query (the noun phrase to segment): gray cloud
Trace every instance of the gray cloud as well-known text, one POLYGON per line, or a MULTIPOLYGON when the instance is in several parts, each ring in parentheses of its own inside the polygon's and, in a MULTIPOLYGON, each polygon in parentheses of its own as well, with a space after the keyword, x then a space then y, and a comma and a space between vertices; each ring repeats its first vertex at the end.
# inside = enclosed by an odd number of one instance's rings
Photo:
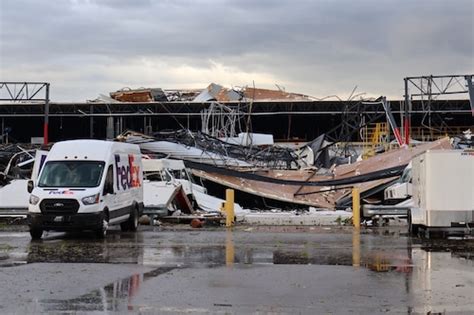
POLYGON ((64 100, 83 100, 124 86, 203 86, 212 81, 236 85, 249 84, 255 79, 258 86, 270 86, 275 82, 293 90, 319 96, 337 93, 347 93, 356 85, 371 94, 381 94, 400 97, 403 76, 435 73, 465 73, 474 71, 473 23, 474 11, 472 0, 445 1, 437 0, 400 1, 350 0, 334 1, 268 1, 232 0, 226 1, 81 0, 61 1, 5 0, 0 2, 0 79, 5 80, 47 80, 52 82, 53 97, 64 100))

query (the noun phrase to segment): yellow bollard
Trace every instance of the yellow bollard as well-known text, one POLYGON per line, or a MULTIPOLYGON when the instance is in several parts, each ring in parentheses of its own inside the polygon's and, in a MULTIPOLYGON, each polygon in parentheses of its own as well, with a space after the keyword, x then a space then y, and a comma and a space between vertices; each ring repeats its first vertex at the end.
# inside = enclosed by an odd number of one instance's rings
POLYGON ((356 229, 360 229, 360 193, 358 187, 353 187, 352 192, 352 203, 353 221, 353 225, 356 229))
POLYGON ((235 215, 234 214, 234 190, 232 189, 226 189, 226 200, 225 204, 226 222, 226 227, 231 227, 233 224, 235 215))

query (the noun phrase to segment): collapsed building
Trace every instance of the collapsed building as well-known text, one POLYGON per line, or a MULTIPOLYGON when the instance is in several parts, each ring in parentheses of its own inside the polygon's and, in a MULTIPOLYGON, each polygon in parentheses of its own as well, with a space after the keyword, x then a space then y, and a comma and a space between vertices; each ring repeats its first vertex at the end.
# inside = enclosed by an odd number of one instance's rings
MULTIPOLYGON (((388 100, 384 97, 366 99, 353 91, 348 99, 343 100, 335 96, 319 99, 303 94, 287 92, 280 88, 274 90, 251 87, 227 88, 213 83, 204 89, 174 90, 156 88, 122 89, 91 101, 75 103, 59 103, 35 98, 41 90, 29 94, 13 93, 10 101, 0 105, 0 113, 3 133, 1 142, 40 142, 44 131, 48 130, 47 142, 81 138, 118 139, 139 144, 144 152, 184 160, 195 176, 210 185, 230 187, 250 196, 249 200, 262 199, 264 205, 270 200, 289 204, 333 209, 346 207, 350 203, 349 188, 355 184, 360 185, 363 198, 371 198, 396 179, 412 157, 429 149, 446 149, 452 146, 445 137, 459 136, 467 130, 474 131, 472 102, 468 99, 442 99, 438 97, 444 93, 451 95, 449 83, 441 92, 427 91, 421 83, 421 92, 403 100, 388 100), (417 141, 422 143, 410 148, 417 141), (357 157, 364 159, 356 162, 357 157), (419 97, 420 93, 428 97, 419 97)), ((437 79, 432 76, 419 81, 437 79)), ((407 77, 406 83, 416 79, 407 77)), ((461 92, 469 93, 467 88, 461 92)))

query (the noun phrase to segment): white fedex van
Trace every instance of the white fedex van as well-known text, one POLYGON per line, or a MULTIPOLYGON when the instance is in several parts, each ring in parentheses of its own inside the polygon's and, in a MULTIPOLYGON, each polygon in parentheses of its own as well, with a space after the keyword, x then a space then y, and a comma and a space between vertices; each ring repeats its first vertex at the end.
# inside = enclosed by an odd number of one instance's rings
POLYGON ((60 142, 53 145, 40 172, 36 183, 28 182, 28 189, 30 193, 28 219, 31 237, 35 239, 40 239, 44 230, 68 231, 73 230, 93 230, 98 237, 105 237, 108 225, 120 223, 122 230, 136 231, 138 224, 138 219, 143 210, 143 179, 140 150, 138 145, 107 141, 93 140, 73 140, 60 142))

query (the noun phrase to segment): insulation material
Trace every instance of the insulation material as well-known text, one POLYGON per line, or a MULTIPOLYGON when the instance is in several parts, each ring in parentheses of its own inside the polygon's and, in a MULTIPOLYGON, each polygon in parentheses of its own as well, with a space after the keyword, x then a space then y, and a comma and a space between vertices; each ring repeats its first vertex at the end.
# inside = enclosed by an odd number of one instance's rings
POLYGON ((245 98, 249 100, 261 101, 282 100, 291 100, 308 101, 313 99, 307 95, 295 93, 291 93, 280 90, 275 90, 256 88, 246 87, 243 93, 245 98))

